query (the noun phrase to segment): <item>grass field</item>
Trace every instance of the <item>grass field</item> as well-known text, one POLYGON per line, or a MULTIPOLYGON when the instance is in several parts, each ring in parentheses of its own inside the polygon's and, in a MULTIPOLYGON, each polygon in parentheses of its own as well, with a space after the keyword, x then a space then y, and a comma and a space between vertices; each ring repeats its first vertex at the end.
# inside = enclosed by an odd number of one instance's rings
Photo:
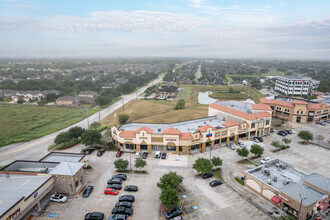
POLYGON ((179 92, 178 97, 178 98, 182 98, 187 102, 198 104, 198 93, 201 92, 212 91, 213 93, 210 97, 221 100, 239 100, 239 101, 248 99, 249 98, 253 99, 256 103, 259 103, 259 99, 263 97, 264 97, 260 92, 251 87, 245 86, 235 86, 234 89, 238 90, 242 93, 228 93, 230 86, 226 85, 217 86, 215 85, 188 85, 186 86, 180 86, 183 90, 179 92))
POLYGON ((109 115, 101 121, 101 125, 114 125, 119 126, 118 119, 118 115, 124 112, 130 116, 130 117, 127 123, 132 122, 158 123, 170 123, 180 121, 200 118, 207 117, 208 113, 207 106, 199 105, 198 104, 186 103, 185 109, 181 110, 174 110, 174 107, 177 101, 145 100, 141 100, 137 101, 131 101, 125 105, 125 111, 122 110, 122 108, 117 110, 113 113, 109 115))
MULTIPOLYGON (((3 146, 14 143, 28 141, 49 134, 73 124, 80 121, 86 117, 86 113, 84 109, 73 109, 57 107, 43 106, 10 105, 0 105, 0 119, 2 126, 0 126, 0 146, 3 146)), ((92 114, 98 111, 96 108, 94 109, 89 109, 87 114, 92 114)))

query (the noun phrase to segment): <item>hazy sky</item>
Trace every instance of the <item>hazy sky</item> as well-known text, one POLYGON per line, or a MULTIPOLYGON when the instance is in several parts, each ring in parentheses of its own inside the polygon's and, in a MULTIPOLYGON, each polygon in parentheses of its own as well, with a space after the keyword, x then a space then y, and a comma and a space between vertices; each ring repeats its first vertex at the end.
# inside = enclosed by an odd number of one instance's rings
POLYGON ((330 59, 330 0, 257 0, 170 0, 164 1, 156 0, 27 0, 0 0, 0 57, 87 57, 148 56, 167 57, 172 56, 238 58, 291 58, 330 59))

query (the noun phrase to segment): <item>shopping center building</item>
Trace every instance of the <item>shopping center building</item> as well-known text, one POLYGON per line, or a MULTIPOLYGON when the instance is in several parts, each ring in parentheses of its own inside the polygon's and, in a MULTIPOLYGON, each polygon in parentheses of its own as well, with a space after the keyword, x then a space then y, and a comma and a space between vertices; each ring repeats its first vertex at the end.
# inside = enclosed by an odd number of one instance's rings
POLYGON ((140 123, 133 123, 125 124, 119 127, 113 126, 111 129, 112 137, 115 144, 125 151, 147 151, 150 153, 153 151, 161 151, 165 153, 188 154, 199 152, 203 152, 208 148, 220 147, 231 142, 236 142, 241 138, 249 138, 255 136, 264 136, 269 134, 271 125, 271 108, 264 104, 252 104, 244 102, 234 101, 221 101, 209 105, 208 112, 209 117, 186 121, 164 124, 140 123))
POLYGON ((329 208, 330 182, 330 178, 324 176, 320 174, 314 173, 308 175, 295 169, 293 165, 287 163, 279 159, 272 159, 267 164, 259 166, 245 172, 245 186, 252 190, 265 199, 286 213, 296 217, 300 220, 311 219, 319 212, 326 212, 329 208))
POLYGON ((287 97, 281 97, 274 96, 270 97, 265 97, 260 99, 260 103, 270 106, 272 110, 272 116, 278 118, 287 120, 291 122, 305 123, 310 122, 322 121, 330 119, 330 105, 324 104, 326 103, 312 102, 313 101, 295 99, 287 97))

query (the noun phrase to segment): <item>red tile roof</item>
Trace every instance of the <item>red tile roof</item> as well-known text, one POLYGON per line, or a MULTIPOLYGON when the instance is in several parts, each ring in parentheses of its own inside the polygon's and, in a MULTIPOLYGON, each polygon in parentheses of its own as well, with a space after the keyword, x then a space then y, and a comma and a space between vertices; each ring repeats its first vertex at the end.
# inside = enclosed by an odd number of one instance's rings
POLYGON ((312 93, 315 95, 325 95, 325 93, 317 91, 312 93))
POLYGON ((330 108, 330 105, 328 105, 324 103, 317 103, 313 104, 308 104, 307 107, 309 109, 316 109, 314 110, 318 109, 321 109, 323 106, 327 108, 330 108))
POLYGON ((203 132, 207 131, 208 128, 212 128, 212 130, 215 130, 215 128, 207 124, 205 124, 205 125, 197 129, 202 132, 203 132))
POLYGON ((252 104, 251 106, 253 110, 259 110, 272 111, 272 108, 271 110, 270 106, 267 105, 262 103, 258 103, 260 104, 252 104))
POLYGON ((223 125, 227 127, 230 127, 239 125, 239 123, 232 120, 230 120, 222 124, 223 125))
POLYGON ((265 117, 269 117, 272 115, 269 113, 265 112, 253 113, 249 114, 249 113, 242 112, 238 110, 230 108, 214 103, 213 103, 209 105, 209 107, 225 112, 236 116, 239 117, 244 118, 248 120, 252 120, 265 117))
POLYGON ((302 105, 307 105, 308 103, 304 101, 300 100, 293 100, 292 103, 302 105))
POLYGON ((137 133, 143 130, 144 131, 146 131, 148 133, 153 133, 153 129, 151 129, 145 126, 141 127, 136 130, 137 133))
POLYGON ((171 127, 169 128, 168 128, 162 131, 162 135, 163 134, 178 135, 182 133, 179 131, 179 130, 172 127, 171 127))
POLYGON ((129 131, 125 130, 123 131, 118 135, 121 137, 126 138, 124 137, 129 138, 135 138, 135 131, 129 131))
POLYGON ((294 104, 293 103, 279 100, 271 99, 266 99, 266 97, 262 98, 260 100, 261 103, 266 104, 278 105, 286 107, 293 108, 294 106, 294 104))
POLYGON ((180 140, 189 140, 193 139, 193 135, 192 137, 191 133, 187 132, 188 133, 181 133, 179 137, 180 140))

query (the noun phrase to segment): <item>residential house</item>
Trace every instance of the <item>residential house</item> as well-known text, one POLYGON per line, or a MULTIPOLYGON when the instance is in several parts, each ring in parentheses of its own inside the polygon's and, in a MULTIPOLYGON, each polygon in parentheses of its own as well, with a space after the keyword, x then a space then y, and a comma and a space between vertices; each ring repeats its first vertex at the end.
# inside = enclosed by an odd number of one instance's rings
POLYGON ((97 92, 91 91, 81 91, 78 95, 78 99, 81 104, 94 104, 97 98, 98 94, 97 92))
POLYGON ((159 89, 158 87, 158 92, 159 92, 161 96, 168 97, 175 97, 177 93, 178 89, 178 87, 171 85, 165 85, 161 86, 159 89))
POLYGON ((63 96, 56 99, 56 105, 58 106, 62 106, 75 107, 79 106, 79 99, 78 101, 77 97, 71 96, 63 96))

